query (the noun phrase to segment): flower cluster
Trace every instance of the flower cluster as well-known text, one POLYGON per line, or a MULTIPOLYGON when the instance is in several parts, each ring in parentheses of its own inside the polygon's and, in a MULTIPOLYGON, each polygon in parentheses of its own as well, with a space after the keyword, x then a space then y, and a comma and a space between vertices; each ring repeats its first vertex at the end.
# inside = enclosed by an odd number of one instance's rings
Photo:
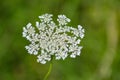
POLYGON ((29 23, 25 26, 27 27, 23 27, 23 33, 22 33, 25 38, 30 41, 30 43, 27 47, 26 45, 25 47, 29 54, 32 54, 37 56, 37 62, 44 64, 48 61, 50 61, 53 56, 56 60, 64 59, 63 60, 69 56, 69 57, 74 58, 77 56, 79 56, 81 52, 82 46, 80 46, 80 42, 81 40, 84 36, 84 30, 81 25, 78 25, 78 28, 74 28, 66 25, 70 22, 70 19, 68 18, 64 15, 58 15, 58 20, 57 18, 58 24, 54 24, 56 23, 52 20, 52 14, 45 14, 40 16, 39 17, 40 21, 36 21, 36 28, 31 25, 33 24, 29 23))

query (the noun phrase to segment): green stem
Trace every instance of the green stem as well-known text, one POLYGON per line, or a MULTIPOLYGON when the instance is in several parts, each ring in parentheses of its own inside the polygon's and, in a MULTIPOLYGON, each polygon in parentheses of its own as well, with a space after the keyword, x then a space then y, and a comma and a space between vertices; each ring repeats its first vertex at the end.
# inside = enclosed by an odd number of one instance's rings
POLYGON ((44 78, 44 80, 48 80, 47 79, 51 72, 53 64, 52 65, 52 61, 51 60, 50 65, 48 71, 44 78))

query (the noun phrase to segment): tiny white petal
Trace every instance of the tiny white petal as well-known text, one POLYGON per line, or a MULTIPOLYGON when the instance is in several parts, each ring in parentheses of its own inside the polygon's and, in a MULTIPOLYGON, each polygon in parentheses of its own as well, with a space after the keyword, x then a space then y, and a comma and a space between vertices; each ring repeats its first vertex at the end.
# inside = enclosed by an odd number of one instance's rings
POLYGON ((36 25, 36 27, 39 27, 39 22, 37 20, 36 25))
POLYGON ((30 23, 28 23, 27 26, 27 28, 30 28, 32 24, 30 23))

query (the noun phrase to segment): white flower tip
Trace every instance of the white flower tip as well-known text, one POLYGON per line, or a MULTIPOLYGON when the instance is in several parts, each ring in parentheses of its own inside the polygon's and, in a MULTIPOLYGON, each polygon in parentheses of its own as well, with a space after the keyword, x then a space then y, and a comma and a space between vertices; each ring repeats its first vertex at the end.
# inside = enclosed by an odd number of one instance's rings
POLYGON ((40 63, 42 64, 46 64, 46 61, 41 61, 40 63))
POLYGON ((68 19, 66 20, 69 22, 72 20, 68 19))
POLYGON ((28 27, 26 28, 30 28, 32 24, 30 23, 29 22, 26 26, 28 27))
POLYGON ((80 25, 78 25, 78 29, 81 30, 82 28, 82 26, 80 25))
POLYGON ((37 55, 39 53, 36 51, 35 50, 34 55, 37 55))
POLYGON ((39 27, 39 23, 40 22, 36 21, 36 27, 39 27))
POLYGON ((76 58, 76 55, 75 54, 71 54, 70 57, 72 58, 76 58))
POLYGON ((39 19, 40 17, 40 19, 44 17, 42 16, 38 16, 39 19))

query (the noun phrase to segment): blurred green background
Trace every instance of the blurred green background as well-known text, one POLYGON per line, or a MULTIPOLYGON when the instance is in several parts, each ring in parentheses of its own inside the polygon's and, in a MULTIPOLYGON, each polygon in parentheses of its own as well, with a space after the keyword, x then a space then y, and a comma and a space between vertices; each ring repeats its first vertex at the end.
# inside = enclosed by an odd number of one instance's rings
POLYGON ((50 13, 54 15, 54 18, 56 18, 58 14, 64 14, 71 19, 71 23, 68 25, 71 25, 77 27, 78 24, 80 24, 84 27, 86 32, 84 38, 80 44, 84 47, 80 56, 74 59, 68 58, 66 60, 54 61, 53 68, 48 80, 120 80, 120 0, 0 0, 0 80, 42 80, 48 70, 49 64, 49 63, 43 65, 36 62, 36 57, 28 54, 24 47, 26 45, 28 45, 28 41, 24 38, 22 36, 22 28, 29 22, 35 24, 35 21, 38 20, 38 16, 45 13, 50 13))

